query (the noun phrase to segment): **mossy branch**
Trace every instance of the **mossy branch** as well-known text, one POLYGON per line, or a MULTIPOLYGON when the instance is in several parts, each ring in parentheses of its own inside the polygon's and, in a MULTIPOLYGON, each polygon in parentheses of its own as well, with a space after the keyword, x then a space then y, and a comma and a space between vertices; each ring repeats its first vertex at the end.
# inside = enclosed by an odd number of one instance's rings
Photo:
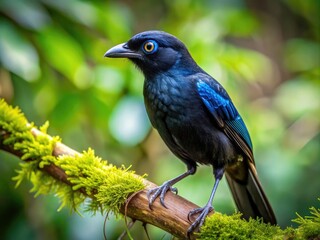
POLYGON ((60 138, 47 135, 47 123, 38 130, 33 123, 29 123, 19 109, 10 107, 4 100, 0 100, 0 148, 21 158, 22 162, 16 176, 14 178, 17 187, 25 178, 33 183, 32 191, 36 195, 54 193, 61 201, 60 209, 66 206, 78 212, 79 206, 87 199, 86 203, 87 211, 107 213, 105 212, 112 211, 116 214, 121 214, 159 227, 179 238, 185 238, 187 229, 190 224, 187 218, 188 212, 198 206, 172 193, 168 193, 166 197, 167 209, 162 207, 157 200, 153 205, 153 210, 149 209, 146 191, 156 185, 145 179, 145 176, 139 176, 125 166, 117 167, 94 155, 94 151, 90 149, 81 154, 61 143, 60 138))
MULTIPOLYGON (((138 176, 131 170, 123 166, 117 167, 96 156, 92 150, 85 151, 81 154, 61 143, 59 137, 50 137, 46 132, 48 127, 47 123, 38 130, 33 123, 29 123, 19 109, 10 107, 4 100, 0 100, 0 149, 13 153, 23 160, 14 179, 18 185, 25 179, 31 180, 33 186, 32 191, 36 195, 53 193, 60 198, 61 204, 60 208, 67 206, 78 212, 79 207, 86 199, 90 199, 86 206, 88 211, 105 213, 109 211, 127 216, 159 227, 179 238, 186 238, 186 232, 190 224, 187 218, 189 211, 197 207, 196 205, 183 198, 169 192, 166 196, 166 204, 168 208, 162 207, 157 200, 150 211, 145 191, 156 185, 145 179, 145 176, 138 176)), ((258 220, 243 221, 239 213, 229 216, 216 213, 207 218, 206 223, 198 234, 192 236, 191 238, 208 239, 301 239, 320 236, 320 210, 312 207, 311 212, 312 216, 304 218, 300 217, 295 221, 302 225, 298 228, 282 230, 278 227, 265 224, 258 220)))

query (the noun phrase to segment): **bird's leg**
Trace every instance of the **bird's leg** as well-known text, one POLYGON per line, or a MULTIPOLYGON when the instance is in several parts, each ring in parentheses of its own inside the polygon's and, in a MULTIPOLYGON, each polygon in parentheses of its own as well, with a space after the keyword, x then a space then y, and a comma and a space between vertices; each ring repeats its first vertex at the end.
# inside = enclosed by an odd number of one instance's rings
POLYGON ((161 205, 167 208, 164 202, 164 200, 166 192, 170 190, 176 194, 178 193, 178 189, 171 186, 175 184, 186 177, 195 173, 196 169, 196 167, 194 166, 188 165, 188 170, 184 173, 172 179, 165 182, 160 186, 149 190, 147 194, 149 202, 149 208, 152 209, 152 205, 156 198, 160 196, 160 201, 161 205))
POLYGON ((197 208, 189 212, 188 216, 188 220, 190 221, 190 217, 194 215, 199 213, 199 215, 193 223, 192 223, 187 232, 188 236, 189 237, 191 233, 200 228, 203 224, 207 215, 214 209, 212 205, 212 202, 217 189, 219 183, 223 176, 224 172, 224 168, 218 168, 214 170, 215 182, 209 199, 207 203, 204 207, 200 208, 197 208))

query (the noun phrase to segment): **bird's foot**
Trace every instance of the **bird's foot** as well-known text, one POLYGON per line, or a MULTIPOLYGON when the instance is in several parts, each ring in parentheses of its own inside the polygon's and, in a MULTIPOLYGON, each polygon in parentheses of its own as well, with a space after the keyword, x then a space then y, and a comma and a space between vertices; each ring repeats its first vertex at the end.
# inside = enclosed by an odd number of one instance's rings
POLYGON ((147 192, 147 196, 149 201, 149 208, 152 209, 152 205, 153 203, 156 199, 158 196, 160 199, 160 204, 166 208, 168 207, 165 204, 164 199, 166 194, 169 190, 174 193, 177 194, 178 192, 177 188, 173 187, 170 181, 166 181, 168 182, 164 182, 161 186, 151 189, 147 192))
POLYGON ((214 210, 214 209, 211 204, 207 204, 205 207, 201 208, 197 208, 189 212, 188 216, 188 220, 191 221, 190 219, 193 215, 198 214, 200 214, 199 215, 191 225, 188 229, 187 234, 189 238, 191 234, 191 233, 195 231, 195 230, 200 228, 203 224, 207 215, 212 211, 214 210))

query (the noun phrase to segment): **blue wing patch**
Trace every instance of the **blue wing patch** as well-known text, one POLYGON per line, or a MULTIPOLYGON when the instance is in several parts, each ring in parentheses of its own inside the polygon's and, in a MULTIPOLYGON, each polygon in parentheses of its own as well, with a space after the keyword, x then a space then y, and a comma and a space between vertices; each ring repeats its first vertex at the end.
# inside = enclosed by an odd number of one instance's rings
POLYGON ((229 96, 224 96, 221 94, 225 92, 218 92, 206 83, 202 81, 198 81, 197 83, 198 91, 204 103, 208 109, 211 113, 218 114, 218 117, 221 117, 223 121, 229 120, 233 120, 239 115, 237 111, 232 103, 228 97, 229 96))
POLYGON ((197 83, 198 92, 203 102, 216 121, 222 126, 225 124, 231 127, 234 132, 242 138, 252 150, 252 144, 251 139, 245 124, 232 102, 229 97, 223 89, 218 85, 216 90, 212 87, 203 81, 199 80, 197 83))

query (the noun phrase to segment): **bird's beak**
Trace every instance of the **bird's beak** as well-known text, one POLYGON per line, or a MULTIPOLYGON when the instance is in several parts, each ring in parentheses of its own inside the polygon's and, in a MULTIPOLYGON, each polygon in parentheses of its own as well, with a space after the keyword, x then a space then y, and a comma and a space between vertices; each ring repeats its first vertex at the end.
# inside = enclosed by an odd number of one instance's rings
POLYGON ((117 45, 108 50, 104 55, 104 57, 117 58, 140 58, 141 56, 140 54, 134 51, 130 50, 126 43, 122 43, 122 44, 117 45))

